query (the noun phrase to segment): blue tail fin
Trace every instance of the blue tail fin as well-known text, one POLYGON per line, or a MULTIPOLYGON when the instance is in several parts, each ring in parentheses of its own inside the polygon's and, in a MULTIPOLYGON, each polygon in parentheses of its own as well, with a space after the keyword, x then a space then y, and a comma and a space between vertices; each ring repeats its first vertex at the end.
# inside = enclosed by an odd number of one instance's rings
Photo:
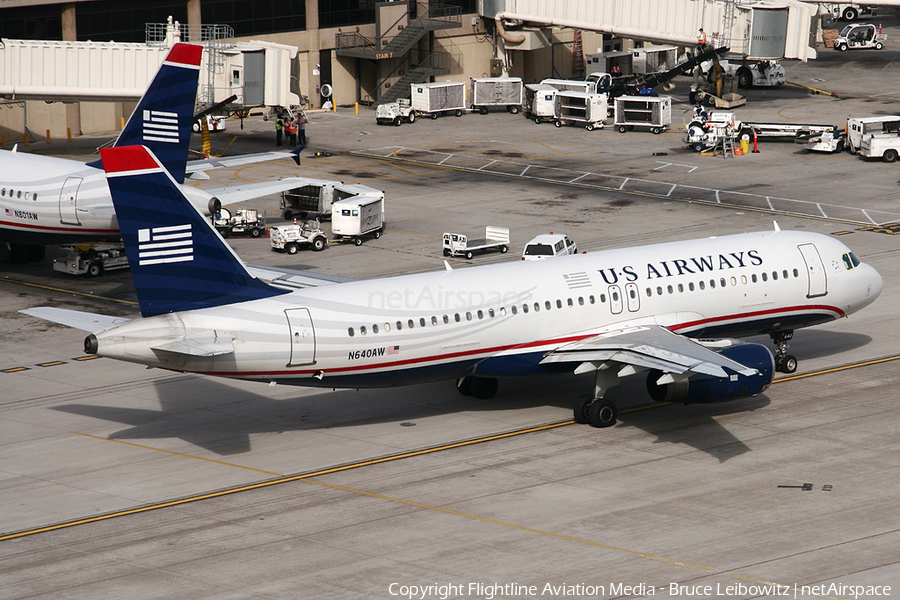
POLYGON ((280 295, 288 292, 262 282, 250 275, 243 263, 202 214, 189 202, 160 161, 145 146, 132 146, 100 150, 142 313, 145 317, 166 313, 218 306, 280 295))
MULTIPOLYGON (((191 135, 200 64, 202 55, 202 46, 178 43, 172 47, 114 145, 118 147, 125 146, 144 145, 154 153, 179 184, 184 181, 190 139, 191 135)), ((90 165, 100 168, 99 161, 90 165)))

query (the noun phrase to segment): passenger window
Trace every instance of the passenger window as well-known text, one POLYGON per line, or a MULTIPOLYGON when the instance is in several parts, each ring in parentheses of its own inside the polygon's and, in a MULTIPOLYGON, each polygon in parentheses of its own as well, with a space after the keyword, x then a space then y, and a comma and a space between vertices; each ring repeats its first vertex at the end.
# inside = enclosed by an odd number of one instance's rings
POLYGON ((366 335, 367 331, 365 326, 360 326, 360 334, 364 336, 366 335))
POLYGON ((584 299, 583 297, 579 297, 578 300, 578 304, 581 306, 585 305, 584 304, 584 299))
POLYGON ((573 302, 572 298, 568 298, 567 300, 567 304, 569 307, 573 307, 574 306, 574 302, 573 302))
POLYGON ((459 313, 456 313, 454 316, 454 318, 456 322, 460 322, 461 321, 461 317, 459 313))
POLYGON ((601 303, 605 303, 606 302, 606 298, 605 294, 600 293, 600 299, 601 303))
POLYGON ((499 313, 501 317, 506 315, 506 311, 505 307, 501 307, 499 311, 499 313))
POLYGON ((795 278, 799 277, 799 272, 797 268, 793 269, 793 275, 795 278))
POLYGON ((534 304, 534 310, 535 312, 539 312, 540 310, 540 303, 536 302, 534 304))
POLYGON ((438 320, 436 316, 432 316, 431 319, 431 323, 436 326, 438 324, 438 320))
POLYGON ((419 322, 421 327, 425 327, 426 326, 426 322, 425 318, 420 318, 419 322))
POLYGON ((484 314, 482 310, 478 310, 477 312, 477 316, 479 320, 484 318, 484 314))
POLYGON ((716 283, 714 279, 711 279, 709 284, 711 289, 713 289, 716 287, 716 283))
POLYGON ((396 327, 398 331, 402 330, 402 328, 403 326, 401 321, 397 321, 396 323, 396 327))
POLYGON ((693 282, 689 282, 688 287, 689 291, 694 291, 695 287, 693 282))
POLYGON ((470 312, 466 312, 466 317, 467 321, 471 321, 472 319, 472 313, 470 312))
POLYGON ((684 288, 683 284, 678 283, 678 289, 679 293, 683 293, 684 292, 684 288))
POLYGON ((652 292, 651 288, 647 287, 645 291, 646 291, 646 295, 647 297, 651 297, 652 296, 652 292))
MULTIPOLYGON (((720 286, 724 288, 727 285, 726 280, 725 278, 720 278, 720 286)), ((732 285, 735 285, 734 281, 735 281, 733 277, 732 279, 732 285)))
POLYGON ((377 324, 373 324, 372 328, 373 334, 377 334, 379 331, 378 325, 377 324))
POLYGON ((768 278, 767 273, 763 272, 761 276, 762 276, 762 281, 765 282, 769 279, 768 278))
POLYGON ((751 280, 753 283, 757 283, 758 279, 757 275, 756 274, 752 274, 751 276, 751 280))
POLYGON ((562 308, 562 303, 560 299, 557 299, 556 302, 557 308, 562 308))
POLYGON ((384 331, 386 332, 390 332, 391 329, 390 324, 386 322, 385 324, 384 322, 384 331))
POLYGON ((744 275, 742 275, 741 278, 741 283, 743 284, 747 284, 747 277, 744 275))
POLYGON ((445 314, 442 318, 445 325, 449 323, 449 316, 445 314))
POLYGON ((670 295, 674 293, 674 290, 672 285, 668 285, 667 287, 667 291, 670 295))
POLYGON ((348 329, 348 333, 349 337, 354 337, 355 333, 354 334, 354 329, 353 327, 349 327, 348 329))
POLYGON ((528 313, 529 309, 528 305, 524 303, 522 309, 523 313, 528 313))
POLYGON ((737 280, 735 277, 731 277, 731 284, 732 286, 736 286, 737 284, 737 280))
POLYGON ((699 283, 699 288, 701 291, 705 289, 705 282, 701 280, 699 283))
POLYGON ((409 321, 408 319, 408 326, 410 329, 414 328, 414 322, 411 318, 409 321))
POLYGON ((660 297, 663 293, 663 288, 659 286, 657 288, 657 295, 660 295, 660 297))
POLYGON ((778 280, 778 273, 777 271, 773 271, 772 273, 772 277, 773 281, 778 280))
POLYGON ((545 308, 546 310, 550 310, 552 306, 550 301, 545 301, 545 308))
POLYGON ((511 306, 511 311, 513 315, 516 315, 518 311, 517 307, 518 306, 515 305, 511 306))

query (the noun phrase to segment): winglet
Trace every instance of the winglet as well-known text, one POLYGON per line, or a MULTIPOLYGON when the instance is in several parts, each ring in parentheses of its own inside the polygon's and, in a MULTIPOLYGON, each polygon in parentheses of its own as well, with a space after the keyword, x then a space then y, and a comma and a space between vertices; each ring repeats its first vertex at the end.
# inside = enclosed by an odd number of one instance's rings
POLYGON ((299 146, 299 147, 291 151, 292 158, 299 167, 300 164, 300 158, 299 156, 302 151, 305 147, 306 146, 299 146))
POLYGON ((213 307, 281 295, 289 291, 268 285, 252 276, 244 264, 203 215, 187 200, 172 176, 150 150, 142 146, 103 148, 100 151, 142 314, 146 317, 172 312, 213 307))
POLYGON ((778 226, 777 221, 773 221, 774 227, 774 229, 776 233, 781 231, 780 227, 778 226))

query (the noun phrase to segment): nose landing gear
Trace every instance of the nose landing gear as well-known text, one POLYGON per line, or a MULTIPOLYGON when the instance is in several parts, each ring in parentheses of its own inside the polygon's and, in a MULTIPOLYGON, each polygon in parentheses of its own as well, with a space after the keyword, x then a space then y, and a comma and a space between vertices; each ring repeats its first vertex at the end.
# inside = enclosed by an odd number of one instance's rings
POLYGON ((775 365, 776 371, 784 373, 794 373, 797 369, 798 363, 795 356, 787 354, 788 345, 787 342, 793 337, 793 330, 787 330, 783 331, 777 331, 769 334, 776 346, 775 359, 775 365))

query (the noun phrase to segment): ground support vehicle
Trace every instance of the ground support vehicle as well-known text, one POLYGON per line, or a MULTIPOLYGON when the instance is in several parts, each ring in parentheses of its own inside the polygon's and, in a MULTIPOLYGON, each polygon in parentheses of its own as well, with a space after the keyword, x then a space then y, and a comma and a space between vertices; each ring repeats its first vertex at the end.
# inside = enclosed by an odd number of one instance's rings
POLYGON ((523 250, 522 260, 540 260, 550 257, 575 254, 577 253, 577 247, 576 243, 563 234, 556 234, 552 233, 539 235, 528 242, 523 250))
POLYGON ((448 257, 463 256, 470 261, 474 256, 475 252, 485 252, 489 250, 497 250, 501 253, 506 253, 509 248, 509 229, 504 227, 488 226, 485 229, 485 237, 480 239, 470 239, 465 234, 449 233, 443 233, 443 256, 448 257))
POLYGON ((724 75, 737 77, 737 83, 739 88, 766 87, 784 85, 786 80, 786 72, 783 66, 776 61, 761 60, 757 61, 747 61, 739 62, 735 61, 721 60, 720 64, 724 70, 724 75))
POLYGON ((744 128, 744 124, 737 120, 733 112, 712 112, 706 119, 698 118, 693 119, 686 127, 686 134, 682 141, 692 150, 698 152, 712 149, 724 138, 729 138, 734 143, 744 128))
MULTIPOLYGON (((226 116, 219 116, 207 115, 201 118, 206 120, 208 128, 208 131, 212 132, 217 131, 222 131, 226 129, 226 116)), ((200 120, 192 122, 192 131, 196 133, 200 132, 202 128, 200 120)))
POLYGON ((384 193, 375 191, 377 193, 359 195, 332 203, 332 232, 337 241, 352 241, 359 247, 366 237, 380 238, 385 226, 384 213, 384 193))
POLYGON ((517 77, 500 77, 496 78, 471 78, 471 109, 486 115, 490 108, 503 108, 512 114, 518 114, 522 108, 524 102, 523 93, 523 84, 521 79, 517 77))
POLYGON ((649 128, 652 133, 658 134, 666 130, 671 123, 671 97, 635 96, 620 96, 615 99, 614 109, 615 119, 614 124, 617 130, 621 133, 632 130, 637 126, 649 128))
POLYGON ((817 128, 804 129, 797 132, 795 136, 795 142, 803 144, 805 149, 812 152, 835 153, 839 153, 844 149, 847 137, 844 131, 834 125, 827 128, 817 128))
POLYGON ((555 116, 555 97, 558 91, 554 86, 538 83, 540 84, 526 84, 524 92, 524 113, 526 118, 533 119, 537 125, 545 121, 553 121, 555 116))
POLYGON ((383 192, 361 184, 345 184, 335 181, 310 179, 306 185, 282 193, 280 204, 283 218, 289 220, 295 216, 304 218, 312 214, 324 219, 331 219, 333 203, 349 198, 366 195, 379 195, 383 196, 383 192))
POLYGON ((865 137, 858 152, 859 156, 867 158, 880 158, 885 162, 891 163, 896 161, 900 155, 900 135, 885 133, 877 133, 865 137))
POLYGON ((884 43, 886 39, 886 35, 881 32, 880 28, 876 29, 875 25, 869 24, 852 24, 844 27, 840 33, 839 37, 834 41, 834 48, 839 51, 845 51, 849 49, 873 49, 880 50, 884 48, 884 43))
POLYGON ((107 271, 129 268, 128 260, 122 244, 82 244, 61 246, 68 251, 65 256, 53 259, 53 270, 75 275, 87 275, 91 277, 96 277, 107 271))
POLYGON ((461 82, 445 82, 411 84, 411 108, 421 115, 426 115, 433 119, 443 115, 453 115, 460 117, 466 111, 465 100, 465 84, 461 82))
POLYGON ((608 110, 608 97, 606 93, 589 93, 573 91, 561 91, 556 94, 554 100, 554 108, 555 112, 554 123, 557 128, 563 125, 583 125, 587 131, 591 131, 595 129, 603 128, 608 110))
POLYGON ((900 116, 891 115, 889 116, 884 116, 861 118, 849 118, 846 126, 847 137, 845 148, 849 151, 854 154, 858 153, 864 138, 875 133, 897 133, 900 129, 900 116))
POLYGON ((376 109, 376 121, 378 125, 391 125, 399 127, 403 122, 414 123, 416 119, 416 113, 412 108, 409 99, 400 99, 396 102, 391 102, 378 105, 376 109))
POLYGON ((260 215, 258 210, 254 209, 236 209, 233 214, 229 209, 223 207, 213 216, 213 224, 217 231, 224 237, 234 234, 248 234, 252 237, 260 237, 266 230, 266 222, 265 217, 260 215))
POLYGON ((327 245, 327 237, 325 231, 321 229, 318 220, 312 220, 297 223, 274 226, 270 228, 270 242, 272 251, 285 252, 289 254, 296 254, 301 248, 310 248, 314 251, 322 251, 327 245))
POLYGON ((874 12, 871 8, 852 3, 820 3, 820 8, 825 10, 834 20, 841 19, 848 21, 853 21, 860 17, 872 17, 876 16, 874 12))

